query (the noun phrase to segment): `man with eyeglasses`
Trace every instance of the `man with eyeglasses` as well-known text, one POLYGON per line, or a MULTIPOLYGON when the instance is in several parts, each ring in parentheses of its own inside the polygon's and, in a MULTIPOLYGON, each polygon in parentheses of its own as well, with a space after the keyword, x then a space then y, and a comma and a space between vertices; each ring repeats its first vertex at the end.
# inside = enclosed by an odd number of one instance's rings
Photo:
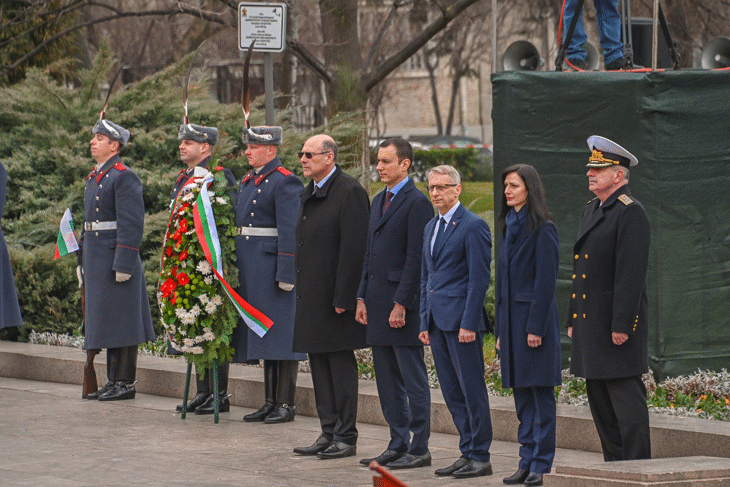
POLYGON ((355 178, 345 173, 336 163, 337 145, 331 137, 321 134, 307 140, 299 154, 304 176, 313 179, 303 191, 296 231, 295 271, 296 275, 296 312, 293 343, 293 351, 308 353, 321 432, 319 438, 310 446, 294 448, 294 453, 301 455, 315 455, 321 459, 345 458, 356 454, 357 431, 358 371, 354 350, 366 347, 365 328, 355 320, 356 299, 365 253, 369 214, 369 197, 355 178))
POLYGON ((418 338, 420 329, 419 314, 421 252, 425 225, 433 217, 434 211, 429 201, 407 175, 413 160, 413 150, 409 142, 401 138, 386 139, 379 147, 377 168, 381 181, 387 187, 374 197, 370 218, 367 247, 358 297, 356 319, 366 327, 368 343, 372 348, 378 391, 382 412, 390 428, 390 441, 385 451, 377 457, 361 459, 361 463, 368 466, 373 460, 392 469, 418 468, 431 465, 431 456, 428 446, 430 434, 430 391, 426 366, 424 360, 424 347, 418 338))
POLYGON ((136 369, 139 344, 155 338, 151 317, 145 277, 139 250, 142 239, 145 215, 142 184, 139 178, 119 157, 120 148, 127 145, 130 135, 128 130, 108 120, 99 119, 92 129, 93 137, 90 142, 91 155, 97 163, 86 178, 84 194, 84 223, 80 243, 82 267, 77 270, 80 284, 84 284, 85 300, 85 350, 107 349, 107 384, 96 392, 87 395, 86 399, 104 401, 132 399, 136 396, 136 369))
POLYGON ((424 344, 431 345, 441 390, 460 436, 459 444, 462 456, 450 466, 436 470, 435 475, 467 478, 492 474, 489 449, 493 437, 488 396, 484 379, 483 336, 487 329, 486 313, 483 306, 490 279, 491 245, 491 234, 487 223, 459 203, 459 196, 461 192, 460 175, 453 166, 441 165, 430 170, 428 177, 428 189, 431 200, 439 213, 425 227, 421 269, 420 333, 419 337, 424 344))
POLYGON ((295 230, 303 185, 300 179, 283 166, 277 155, 278 147, 283 141, 283 129, 278 126, 263 126, 244 129, 242 137, 246 147, 245 153, 252 168, 242 179, 238 189, 235 208, 237 232, 235 240, 240 286, 238 293, 253 306, 272 320, 275 325, 261 338, 241 321, 233 333, 234 361, 238 363, 263 360, 264 374, 264 404, 256 411, 244 416, 243 421, 271 424, 293 421, 296 413, 294 402, 299 362, 306 359, 305 354, 292 352, 295 305, 294 274, 295 230))

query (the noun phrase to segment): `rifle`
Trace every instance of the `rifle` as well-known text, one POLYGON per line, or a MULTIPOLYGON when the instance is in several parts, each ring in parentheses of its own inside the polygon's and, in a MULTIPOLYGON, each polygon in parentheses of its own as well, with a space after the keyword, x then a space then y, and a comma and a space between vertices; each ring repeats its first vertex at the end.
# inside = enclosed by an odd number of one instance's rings
MULTIPOLYGON (((83 375, 82 398, 86 398, 88 394, 99 391, 93 362, 95 356, 101 351, 94 349, 92 350, 87 350, 87 356, 83 370, 83 375)), ((82 334, 85 334, 85 286, 81 286, 81 302, 83 318, 81 328, 82 334)))

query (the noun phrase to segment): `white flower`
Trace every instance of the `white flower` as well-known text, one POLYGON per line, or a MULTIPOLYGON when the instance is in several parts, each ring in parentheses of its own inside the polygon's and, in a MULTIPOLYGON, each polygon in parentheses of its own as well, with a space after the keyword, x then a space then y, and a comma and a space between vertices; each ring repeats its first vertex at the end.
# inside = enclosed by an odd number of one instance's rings
POLYGON ((212 341, 215 339, 215 335, 210 331, 204 333, 203 338, 208 341, 212 341))
POLYGON ((217 307, 214 302, 210 301, 205 305, 205 310, 208 314, 212 314, 216 312, 217 307))
POLYGON ((200 313, 202 311, 200 307, 197 305, 195 305, 191 308, 190 313, 195 317, 197 317, 200 313))
POLYGON ((215 200, 218 204, 223 205, 227 204, 225 199, 221 197, 216 197, 215 200))
MULTIPOLYGON (((208 303, 209 301, 207 294, 200 294, 202 295, 198 296, 199 301, 204 305, 208 303)), ((205 329, 204 330, 205 332, 205 329)))
POLYGON ((176 308, 175 312, 177 317, 179 318, 183 318, 187 313, 187 312, 185 309, 181 308, 176 308))
POLYGON ((213 281, 213 277, 211 276, 208 276, 204 277, 204 282, 208 285, 212 285, 213 281))
POLYGON ((216 305, 219 306, 223 303, 223 300, 221 296, 217 295, 212 298, 212 302, 216 305))
POLYGON ((212 274, 212 269, 210 265, 207 261, 208 260, 201 260, 196 267, 196 268, 201 274, 206 275, 212 274))
POLYGON ((198 346, 197 346, 190 348, 190 352, 194 354, 203 354, 204 351, 202 347, 198 346))
POLYGON ((187 261, 185 260, 183 261, 182 261, 180 265, 182 268, 186 268, 187 266, 187 261))
POLYGON ((208 333, 212 332, 212 329, 209 327, 204 327, 203 330, 204 333, 208 333))
POLYGON ((197 232, 195 231, 197 230, 193 229, 191 230, 190 230, 186 232, 185 231, 185 235, 191 235, 197 232))
POLYGON ((195 344, 195 342, 193 339, 189 338, 185 338, 183 341, 184 345, 189 347, 195 344))
POLYGON ((187 332, 184 328, 180 328, 178 331, 179 334, 183 336, 184 336, 188 333, 187 332))
POLYGON ((186 313, 181 319, 181 323, 188 325, 193 324, 195 321, 195 316, 191 313, 186 313))
POLYGON ((183 188, 183 190, 185 193, 183 197, 182 198, 183 201, 189 201, 193 200, 194 196, 193 192, 191 190, 192 188, 189 189, 183 188))

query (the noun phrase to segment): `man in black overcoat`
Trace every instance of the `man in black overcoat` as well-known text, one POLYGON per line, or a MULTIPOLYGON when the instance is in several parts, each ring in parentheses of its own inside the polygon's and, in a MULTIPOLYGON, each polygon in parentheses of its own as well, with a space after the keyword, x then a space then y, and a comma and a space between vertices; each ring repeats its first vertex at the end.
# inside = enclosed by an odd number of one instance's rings
POLYGON ((424 228, 434 213, 431 203, 407 175, 413 159, 413 149, 405 139, 395 138, 380 143, 377 168, 381 181, 387 186, 373 200, 363 272, 359 290, 356 317, 359 322, 367 326, 367 341, 372 347, 375 373, 382 412, 390 428, 390 441, 385 452, 376 457, 360 460, 366 466, 373 460, 392 469, 431 466, 431 455, 428 448, 430 432, 430 392, 423 345, 418 338, 420 330, 420 273, 424 228))
POLYGON ((631 194, 628 187, 629 167, 639 164, 635 156, 614 142, 599 136, 592 136, 587 140, 592 153, 588 165, 589 188, 596 196, 584 209, 574 250, 573 286, 567 320, 568 334, 572 339, 571 373, 586 379, 589 403, 606 461, 650 458, 650 430, 645 387, 641 376, 648 371, 648 317, 647 278, 650 238, 650 225, 644 208, 631 194))
POLYGON ((90 143, 91 153, 97 164, 86 178, 84 194, 84 223, 79 245, 82 252, 82 264, 78 272, 79 280, 85 283, 85 350, 107 349, 107 369, 108 383, 96 392, 87 395, 86 399, 105 401, 131 399, 135 397, 136 368, 138 344, 155 339, 151 318, 149 301, 139 248, 142 240, 145 214, 142 183, 135 173, 120 160, 119 151, 129 141, 130 131, 110 121, 100 118, 92 129, 93 137, 90 143))
POLYGON ((355 455, 358 432, 356 426, 358 391, 358 371, 354 350, 366 347, 365 328, 355 320, 356 297, 361 275, 366 244, 369 213, 369 196, 356 179, 343 172, 336 164, 337 145, 331 137, 321 134, 307 140, 299 154, 304 176, 313 179, 304 190, 296 229, 295 270, 296 306, 293 345, 293 352, 308 352, 315 395, 315 400, 322 431, 320 436, 311 446, 294 448, 294 452, 301 455, 317 455, 320 459, 339 458, 355 455))

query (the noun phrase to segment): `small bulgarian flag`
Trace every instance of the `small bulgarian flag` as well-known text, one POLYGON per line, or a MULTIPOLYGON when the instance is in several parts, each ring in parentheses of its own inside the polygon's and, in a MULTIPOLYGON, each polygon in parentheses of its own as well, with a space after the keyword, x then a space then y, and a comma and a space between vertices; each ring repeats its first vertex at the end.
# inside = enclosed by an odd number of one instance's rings
POLYGON ((79 249, 78 243, 75 236, 73 222, 71 212, 69 208, 67 208, 60 223, 60 230, 57 239, 57 243, 54 255, 54 260, 66 255, 79 249))
POLYGON ((239 314, 250 329, 260 337, 263 337, 273 324, 270 319, 243 299, 225 280, 222 274, 221 251, 214 215, 206 184, 204 184, 193 207, 193 216, 196 233, 203 249, 206 258, 218 280, 222 283, 226 292, 239 314))

